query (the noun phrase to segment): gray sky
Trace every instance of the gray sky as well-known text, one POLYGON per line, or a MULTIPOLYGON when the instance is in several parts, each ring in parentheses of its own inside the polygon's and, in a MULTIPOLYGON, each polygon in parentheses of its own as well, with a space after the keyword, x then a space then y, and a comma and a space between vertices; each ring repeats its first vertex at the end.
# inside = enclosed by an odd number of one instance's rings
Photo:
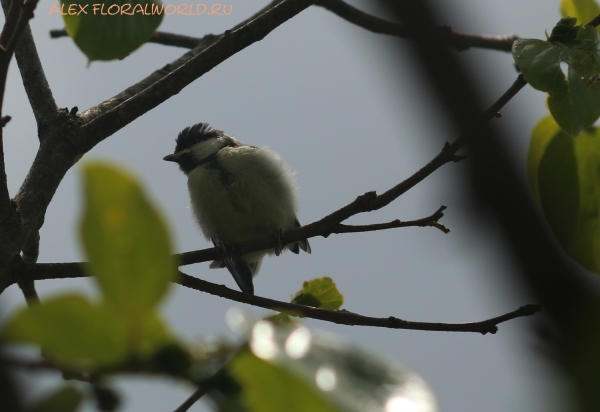
MULTIPOLYGON (((370 190, 385 191, 413 173, 439 152, 442 141, 456 138, 429 100, 407 51, 399 67, 390 46, 401 40, 367 32, 318 7, 310 8, 277 29, 262 41, 233 56, 174 97, 103 142, 82 159, 109 159, 132 170, 141 180, 170 225, 178 252, 210 247, 193 223, 184 175, 175 166, 160 159, 173 151, 175 135, 183 128, 201 121, 222 129, 247 144, 271 147, 287 160, 301 188, 300 221, 312 223, 370 190)), ((505 273, 515 269, 493 227, 473 214, 462 182, 465 164, 448 164, 385 209, 350 219, 353 224, 415 219, 432 214, 441 204, 449 206, 442 222, 453 230, 448 236, 433 228, 406 228, 374 233, 341 235, 311 239, 313 253, 266 258, 254 285, 258 295, 286 301, 299 288, 304 280, 330 275, 345 297, 344 309, 366 315, 436 322, 461 322, 482 320, 511 311, 530 301, 506 280, 505 273)), ((306 321, 310 327, 334 332, 348 341, 409 367, 423 376, 433 388, 443 411, 530 412, 564 410, 564 384, 533 346, 531 322, 516 320, 501 325, 497 335, 404 331, 334 325, 318 321, 306 321)), ((59 15, 47 15, 53 2, 42 0, 31 24, 46 74, 59 106, 84 110, 112 96, 182 54, 185 50, 148 43, 123 61, 88 63, 70 39, 50 40, 48 30, 63 27, 59 15)), ((486 34, 516 34, 539 39, 559 20, 558 0, 464 0, 445 0, 444 4, 453 15, 447 23, 458 31, 486 34)), ((227 309, 235 305, 259 316, 267 312, 174 285, 162 311, 175 332, 186 341, 211 335, 231 335, 223 319, 227 309)), ((41 236, 40 262, 63 262, 83 259, 77 243, 77 224, 81 206, 78 164, 68 173, 49 208, 41 236)), ((10 193, 15 195, 37 150, 36 126, 14 62, 9 77, 5 107, 12 120, 5 129, 5 150, 10 193)), ((165 379, 124 379, 116 382, 125 398, 124 411, 169 411, 182 402, 192 389, 165 379)), ((525 175, 525 160, 531 128, 546 112, 543 95, 528 87, 508 104, 499 123, 509 131, 516 162, 525 175)), ((159 30, 198 36, 225 31, 263 7, 268 1, 230 0, 233 10, 230 16, 166 16, 159 30)), ((509 53, 472 49, 461 54, 476 65, 478 80, 488 88, 489 104, 503 93, 517 76, 509 53)), ((66 291, 96 294, 91 279, 37 282, 41 298, 66 291)), ((238 289, 227 270, 209 270, 205 263, 183 268, 184 273, 238 289)), ((0 299, 4 313, 24 304, 19 289, 12 286, 0 299)), ((27 380, 34 395, 62 382, 46 375, 27 380)), ((369 2, 347 1, 369 12, 369 2)), ((208 410, 201 402, 192 411, 208 410)))

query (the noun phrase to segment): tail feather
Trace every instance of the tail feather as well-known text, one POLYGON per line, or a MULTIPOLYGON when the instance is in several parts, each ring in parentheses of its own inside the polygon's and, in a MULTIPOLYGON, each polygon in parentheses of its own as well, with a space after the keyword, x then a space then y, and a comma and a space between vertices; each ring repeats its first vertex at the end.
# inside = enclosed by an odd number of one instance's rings
POLYGON ((253 272, 251 266, 245 260, 239 259, 225 259, 224 261, 227 268, 232 275, 238 286, 242 292, 254 295, 253 276, 253 272))

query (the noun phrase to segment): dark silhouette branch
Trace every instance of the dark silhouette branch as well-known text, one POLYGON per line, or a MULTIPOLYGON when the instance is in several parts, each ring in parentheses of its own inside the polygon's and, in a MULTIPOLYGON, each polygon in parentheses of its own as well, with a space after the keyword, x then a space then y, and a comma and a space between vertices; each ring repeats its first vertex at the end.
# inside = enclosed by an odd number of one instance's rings
MULTIPOLYGON (((411 38, 411 32, 405 25, 384 20, 365 13, 357 9, 341 0, 321 0, 314 5, 320 6, 328 10, 349 22, 375 33, 385 34, 405 38, 411 38)), ((433 29, 438 31, 444 44, 457 50, 462 51, 472 47, 496 50, 510 52, 514 41, 521 37, 514 35, 496 36, 482 35, 478 35, 456 32, 446 25, 433 29)))
MULTIPOLYGON (((15 56, 21 75, 24 87, 28 97, 31 107, 39 129, 43 132, 43 129, 49 125, 56 117, 58 109, 43 69, 29 25, 27 23, 15 50, 15 56)), ((2 5, 6 14, 9 0, 2 0, 2 5)), ((40 138, 44 135, 40 132, 39 136, 40 138)))
POLYGON ((586 26, 591 26, 596 27, 600 25, 600 15, 598 15, 585 25, 586 26))
MULTIPOLYGON (((446 323, 416 322, 408 321, 391 316, 383 318, 364 316, 344 310, 332 311, 270 299, 248 294, 190 276, 179 271, 179 278, 174 282, 186 287, 238 302, 284 313, 294 316, 310 318, 345 325, 381 327, 385 328, 430 331, 494 333, 498 330, 498 324, 520 317, 530 316, 542 310, 539 305, 526 305, 512 312, 485 321, 465 323, 446 323)), ((88 276, 84 271, 81 263, 66 263, 36 264, 28 265, 21 263, 12 272, 18 272, 18 278, 25 280, 38 280, 73 278, 79 278, 88 276)))
MULTIPOLYGON (((217 35, 209 34, 201 38, 165 32, 156 31, 147 42, 152 43, 170 46, 192 49, 206 42, 214 43, 221 35, 217 35)), ((64 29, 56 29, 50 30, 50 37, 55 38, 68 37, 68 32, 64 29)))
POLYGON ((451 229, 449 229, 437 221, 444 216, 443 212, 446 208, 446 206, 441 206, 433 215, 420 219, 409 221, 404 221, 396 220, 387 223, 363 225, 345 225, 341 224, 337 225, 332 233, 340 234, 345 233, 358 233, 390 229, 404 227, 434 227, 445 233, 449 233, 451 229))

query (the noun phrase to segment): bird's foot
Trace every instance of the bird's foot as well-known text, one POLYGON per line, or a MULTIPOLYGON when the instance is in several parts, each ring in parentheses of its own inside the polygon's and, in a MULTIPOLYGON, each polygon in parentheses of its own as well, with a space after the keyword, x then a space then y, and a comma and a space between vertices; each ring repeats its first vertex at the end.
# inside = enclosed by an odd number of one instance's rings
POLYGON ((220 249, 223 255, 223 261, 228 263, 233 261, 234 255, 234 249, 227 242, 217 241, 213 241, 213 245, 217 248, 220 249))
POLYGON ((275 234, 276 244, 274 248, 274 252, 276 256, 278 256, 283 252, 284 246, 284 233, 283 229, 279 228, 276 232, 275 234))

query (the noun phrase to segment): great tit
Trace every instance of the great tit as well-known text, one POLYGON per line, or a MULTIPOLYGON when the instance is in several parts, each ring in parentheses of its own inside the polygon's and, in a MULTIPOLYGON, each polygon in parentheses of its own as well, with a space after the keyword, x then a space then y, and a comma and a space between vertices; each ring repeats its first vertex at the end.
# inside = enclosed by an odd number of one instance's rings
MULTIPOLYGON (((297 218, 298 200, 298 190, 292 173, 285 162, 278 154, 266 147, 259 148, 243 144, 221 130, 210 127, 207 123, 199 123, 184 130, 178 134, 174 153, 165 157, 164 160, 178 163, 180 168, 188 177, 188 186, 193 213, 205 237, 227 251, 227 245, 276 234, 280 242, 282 231, 301 226, 297 218)), ((230 254, 222 260, 213 261, 209 268, 220 268, 227 267, 241 290, 246 293, 254 294, 253 278, 259 271, 264 255, 275 253, 273 248, 236 257, 230 254)), ((292 252, 298 254, 300 249, 311 254, 311 249, 307 239, 286 246, 292 252)))

